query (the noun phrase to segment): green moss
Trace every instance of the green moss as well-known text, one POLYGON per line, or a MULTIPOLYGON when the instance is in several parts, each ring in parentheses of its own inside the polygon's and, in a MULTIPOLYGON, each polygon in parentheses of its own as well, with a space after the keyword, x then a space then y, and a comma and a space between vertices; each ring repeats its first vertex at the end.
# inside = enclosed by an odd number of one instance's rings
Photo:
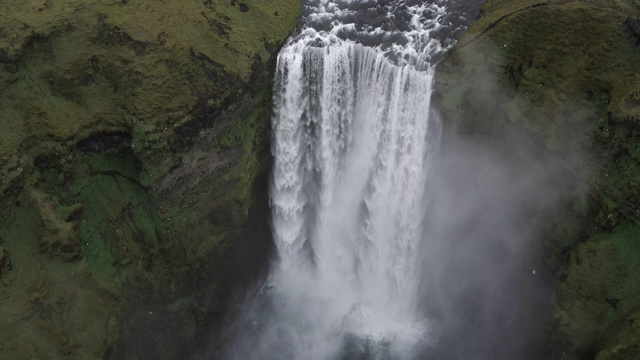
MULTIPOLYGON (((55 164, 45 159, 41 162, 42 174, 36 182, 14 198, 2 198, 3 209, 0 239, 9 250, 17 272, 8 278, 9 290, 21 291, 18 287, 43 288, 38 302, 64 304, 70 292, 78 295, 76 309, 84 309, 85 301, 91 300, 95 306, 103 306, 101 302, 110 302, 103 312, 112 314, 117 309, 108 297, 123 292, 123 286, 130 277, 139 276, 141 270, 148 266, 149 257, 157 252, 161 228, 145 189, 139 185, 137 164, 132 152, 103 153, 90 151, 81 153, 63 164, 55 164), (49 289, 49 280, 57 284, 49 289), (94 296, 104 299, 96 302, 94 296)), ((70 329, 51 327, 39 329, 29 322, 26 326, 40 337, 41 344, 46 344, 49 330, 71 338, 80 339, 75 331, 82 328, 92 328, 92 335, 106 340, 105 333, 94 332, 94 324, 102 331, 111 333, 118 328, 101 326, 102 314, 91 314, 91 318, 75 319, 72 311, 66 311, 65 323, 70 329), (83 321, 85 325, 79 326, 77 321, 83 321)), ((90 341, 83 340, 75 349, 76 355, 85 358, 82 346, 93 346, 90 341)), ((16 295, 13 307, 24 301, 16 295)), ((61 314, 62 309, 50 309, 51 314, 61 314)), ((0 306, 0 313, 11 310, 0 306)), ((22 316, 30 316, 28 307, 22 316)), ((11 340, 7 349, 13 349, 11 340)), ((31 176, 38 177, 38 171, 31 176)), ((61 341, 54 337, 51 341, 61 341)))
POLYGON ((629 223, 618 226, 613 233, 599 233, 580 245, 572 255, 566 273, 566 279, 560 286, 560 295, 564 299, 561 310, 555 313, 561 319, 563 336, 575 346, 577 352, 586 352, 595 348, 599 351, 604 351, 611 335, 618 333, 618 328, 626 326, 628 319, 640 310, 637 300, 640 296, 640 244, 640 228, 629 223))
MULTIPOLYGON (((227 194, 230 200, 243 200, 248 199, 258 168, 261 152, 264 148, 266 141, 265 136, 268 132, 268 122, 267 122, 269 111, 258 105, 242 122, 240 122, 225 134, 218 145, 224 148, 234 147, 242 149, 242 156, 240 161, 229 171, 220 178, 224 181, 233 181, 234 185, 233 190, 227 194)), ((251 205, 247 203, 246 210, 251 205)))
POLYGON ((0 303, 0 314, 4 326, 11 328, 10 337, 4 339, 0 354, 4 358, 37 358, 41 350, 46 349, 51 358, 75 357, 92 359, 106 356, 106 349, 102 348, 103 341, 109 338, 115 329, 107 326, 107 314, 116 310, 112 292, 100 282, 95 282, 92 274, 84 260, 63 261, 64 257, 58 254, 56 249, 42 247, 43 238, 51 237, 53 233, 49 228, 55 222, 65 223, 66 217, 77 213, 79 206, 66 206, 61 204, 58 199, 35 189, 30 189, 13 199, 3 198, 3 221, 0 225, 0 229, 3 245, 10 253, 13 269, 3 277, 3 291, 10 296, 0 303), (25 340, 31 343, 34 347, 24 347, 25 340), (14 206, 8 207, 9 202, 14 206))
POLYGON ((153 214, 153 207, 149 201, 146 191, 137 183, 138 173, 137 165, 131 153, 125 153, 108 155, 94 152, 90 152, 76 160, 83 165, 76 167, 79 171, 65 196, 83 205, 79 219, 79 240, 82 244, 87 262, 97 280, 109 285, 115 292, 122 283, 125 275, 120 271, 123 266, 142 261, 145 257, 145 252, 154 251, 158 243, 157 235, 160 224, 153 214))
POLYGON ((229 114, 227 127, 214 143, 212 151, 224 157, 231 152, 234 158, 214 180, 206 183, 206 191, 187 195, 181 202, 185 205, 169 210, 167 217, 171 221, 169 225, 171 229, 190 228, 189 238, 195 243, 190 248, 191 256, 197 257, 210 256, 212 252, 223 253, 230 239, 237 236, 247 218, 249 209, 252 205, 251 192, 257 175, 264 164, 268 141, 270 117, 270 82, 266 82, 251 98, 253 100, 229 114))
POLYGON ((78 160, 82 162, 82 165, 88 165, 90 173, 110 173, 114 172, 130 179, 137 179, 139 170, 137 166, 135 157, 129 153, 108 155, 91 151, 90 153, 85 153, 83 157, 78 160))
POLYGON ((110 177, 99 176, 89 178, 88 184, 74 184, 79 187, 82 194, 81 201, 88 202, 83 212, 83 217, 80 221, 80 228, 79 232, 87 262, 95 278, 99 281, 109 286, 113 291, 117 291, 122 282, 122 278, 115 266, 115 260, 112 252, 118 243, 110 240, 117 229, 112 228, 110 223, 117 215, 112 207, 101 197, 115 191, 113 181, 110 177))

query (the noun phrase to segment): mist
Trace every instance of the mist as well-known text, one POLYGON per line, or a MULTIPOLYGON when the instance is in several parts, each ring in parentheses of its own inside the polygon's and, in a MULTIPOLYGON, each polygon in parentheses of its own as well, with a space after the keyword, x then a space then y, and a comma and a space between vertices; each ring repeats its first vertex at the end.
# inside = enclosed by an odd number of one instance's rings
MULTIPOLYGON (((477 111, 471 111, 462 104, 456 105, 464 111, 447 111, 445 117, 439 113, 441 93, 435 98, 431 116, 443 125, 439 145, 425 194, 425 200, 429 205, 424 217, 423 234, 420 244, 420 307, 422 316, 430 322, 435 341, 426 358, 442 359, 548 359, 549 311, 554 292, 556 268, 551 256, 553 250, 545 240, 550 237, 559 220, 558 215, 584 194, 582 190, 593 169, 585 167, 588 149, 575 147, 568 151, 560 146, 550 146, 547 135, 527 126, 527 108, 518 108, 512 100, 513 86, 497 78, 495 73, 485 73, 471 79, 462 79, 474 83, 473 88, 484 90, 473 94, 477 111), (518 121, 509 120, 508 114, 495 112, 494 105, 508 102, 512 113, 524 114, 518 121)), ((478 54, 492 61, 493 68, 501 69, 499 47, 482 40, 469 44, 457 56, 456 62, 479 63, 478 54)), ((580 101, 573 101, 575 111, 593 113, 594 109, 580 101)))
POLYGON ((540 145, 531 139, 532 135, 517 131, 499 135, 463 135, 451 130, 444 133, 435 172, 428 186, 429 209, 426 215, 421 250, 421 309, 436 331, 433 359, 545 359, 545 323, 549 304, 553 291, 553 275, 545 259, 544 237, 553 226, 553 215, 557 209, 568 201, 573 188, 572 179, 574 175, 567 171, 566 159, 547 151, 540 151, 540 145))

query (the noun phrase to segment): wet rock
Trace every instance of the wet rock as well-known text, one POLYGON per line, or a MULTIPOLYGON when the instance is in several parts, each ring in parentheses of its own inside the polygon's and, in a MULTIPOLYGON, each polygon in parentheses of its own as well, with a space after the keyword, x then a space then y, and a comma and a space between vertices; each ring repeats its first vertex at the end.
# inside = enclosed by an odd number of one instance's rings
POLYGON ((2 278, 6 273, 12 269, 11 260, 8 251, 7 253, 1 245, 0 248, 0 278, 2 278))
POLYGON ((633 36, 637 39, 637 41, 636 45, 640 45, 640 19, 635 19, 631 17, 628 17, 625 22, 628 28, 631 32, 633 36))

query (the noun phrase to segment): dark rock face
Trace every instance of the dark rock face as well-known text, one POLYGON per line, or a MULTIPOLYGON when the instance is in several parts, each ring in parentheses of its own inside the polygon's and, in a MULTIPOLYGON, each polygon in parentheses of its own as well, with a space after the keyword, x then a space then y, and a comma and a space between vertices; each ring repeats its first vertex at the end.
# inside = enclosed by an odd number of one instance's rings
POLYGON ((634 359, 640 356, 637 323, 640 294, 637 286, 640 261, 638 215, 640 160, 636 153, 640 137, 640 82, 636 81, 640 70, 640 50, 628 34, 636 22, 625 22, 625 14, 633 13, 632 5, 595 0, 583 2, 486 2, 476 22, 438 66, 436 100, 451 129, 474 139, 486 137, 499 141, 505 136, 505 129, 516 127, 538 141, 539 152, 567 158, 566 173, 560 181, 575 184, 564 206, 552 213, 552 224, 543 240, 548 252, 548 268, 555 276, 556 291, 549 316, 550 352, 548 359, 634 359))
POLYGON ((636 19, 629 17, 626 20, 626 24, 634 37, 638 40, 637 41, 636 45, 640 44, 640 19, 636 19))
POLYGON ((0 277, 1 279, 4 274, 12 269, 11 262, 9 255, 4 249, 4 248, 0 247, 0 277))
POLYGON ((271 78, 274 56, 294 26, 302 4, 294 1, 244 1, 239 7, 227 2, 158 3, 104 2, 94 4, 73 0, 26 3, 12 1, 0 3, 0 201, 0 285, 8 300, 0 302, 0 358, 38 358, 45 353, 52 358, 184 358, 196 336, 226 311, 229 293, 239 265, 237 240, 246 223, 254 200, 253 188, 257 177, 268 170, 271 78))

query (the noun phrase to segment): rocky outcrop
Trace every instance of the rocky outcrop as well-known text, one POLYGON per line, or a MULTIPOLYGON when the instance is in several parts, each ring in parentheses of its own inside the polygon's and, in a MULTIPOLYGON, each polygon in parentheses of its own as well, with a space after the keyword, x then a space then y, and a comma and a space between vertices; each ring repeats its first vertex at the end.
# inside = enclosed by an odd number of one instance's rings
POLYGON ((294 26, 302 4, 295 1, 224 1, 158 2, 45 0, 0 2, 0 234, 0 329, 0 358, 142 358, 164 359, 181 357, 208 321, 225 311, 237 237, 241 233, 252 205, 252 190, 257 176, 267 170, 272 67, 276 52, 294 26))
POLYGON ((11 261, 9 255, 4 249, 4 248, 0 247, 0 277, 1 277, 7 272, 12 269, 11 265, 11 261))
POLYGON ((636 45, 640 45, 640 19, 635 19, 631 17, 626 18, 626 23, 629 29, 632 34, 637 40, 636 45))
POLYGON ((637 359, 640 355, 637 320, 640 315, 640 266, 640 209, 640 159, 638 151, 640 144, 640 52, 625 23, 626 16, 634 10, 629 2, 589 1, 521 1, 517 2, 499 1, 486 2, 477 20, 437 69, 437 103, 452 129, 470 136, 487 136, 499 140, 511 127, 521 129, 538 142, 539 150, 565 159, 565 180, 579 186, 572 186, 564 207, 549 215, 555 224, 545 240, 549 254, 549 267, 556 272, 557 290, 550 317, 551 344, 550 359, 637 359))

